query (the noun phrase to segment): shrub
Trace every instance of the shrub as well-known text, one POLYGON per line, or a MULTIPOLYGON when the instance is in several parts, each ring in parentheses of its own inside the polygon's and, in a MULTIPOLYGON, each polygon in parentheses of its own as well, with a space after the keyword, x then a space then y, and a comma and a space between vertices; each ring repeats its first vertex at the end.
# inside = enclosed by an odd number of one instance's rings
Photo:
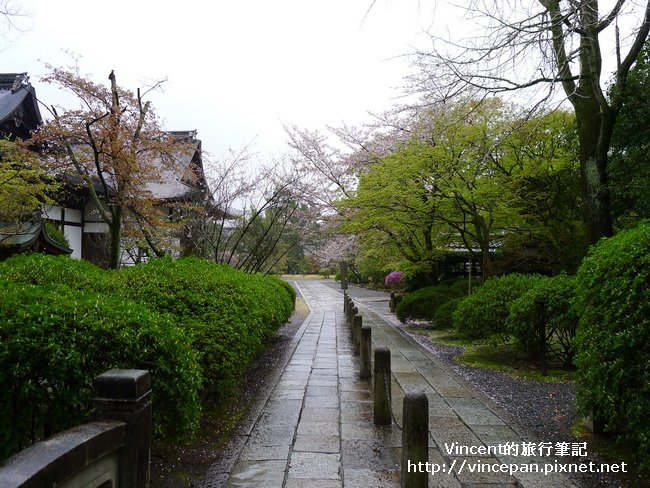
POLYGON ((410 319, 422 319, 431 321, 435 325, 443 327, 451 325, 447 318, 450 312, 450 307, 453 310, 457 304, 459 299, 467 294, 467 281, 463 279, 447 282, 434 286, 419 289, 404 296, 396 308, 396 315, 403 323, 410 319))
POLYGON ((393 271, 386 276, 384 280, 384 285, 387 287, 395 287, 401 284, 405 275, 401 272, 397 271, 393 271))
POLYGON ((505 324, 509 314, 510 305, 518 298, 534 286, 542 278, 538 275, 524 275, 515 273, 488 279, 482 286, 471 295, 461 300, 453 315, 453 325, 459 334, 467 338, 476 339, 487 338, 496 334, 502 334, 506 332, 505 324))
POLYGON ((577 276, 576 306, 581 314, 576 338, 578 374, 578 402, 584 413, 594 413, 595 420, 602 422, 609 431, 619 433, 627 445, 638 452, 640 461, 646 468, 650 467, 650 418, 647 414, 647 406, 650 393, 650 221, 644 221, 636 227, 599 242, 590 252, 579 269, 577 276))
POLYGON ((575 348, 573 342, 577 326, 578 318, 572 304, 575 293, 576 281, 574 277, 562 276, 540 278, 536 285, 513 302, 510 307, 509 314, 506 324, 507 332, 513 336, 519 348, 531 356, 539 354, 539 341, 536 329, 536 299, 546 299, 545 310, 547 345, 547 352, 551 357, 555 357, 563 362, 564 366, 572 365, 575 353, 575 348))
POLYGON ((114 285, 112 281, 113 273, 102 269, 84 260, 73 259, 67 256, 54 256, 38 253, 29 253, 16 255, 0 263, 0 276, 15 282, 33 284, 61 284, 75 290, 105 292, 114 293, 114 285))
MULTIPOLYGON (((289 315, 291 315, 295 306, 297 296, 296 291, 292 285, 278 277, 272 276, 274 277, 267 277, 267 279, 276 281, 274 282, 278 285, 288 293, 290 302, 291 302, 291 306, 289 310, 289 315)), ((283 300, 283 303, 285 306, 289 303, 283 300)))
POLYGON ((117 277, 122 283, 120 292, 147 305, 150 309, 173 314, 178 324, 190 332, 195 338, 195 346, 200 351, 207 390, 220 399, 235 386, 249 363, 262 346, 264 340, 275 332, 291 316, 295 295, 292 287, 278 278, 240 272, 230 267, 194 258, 184 258, 175 261, 166 258, 152 260, 145 264, 122 269, 117 277))
POLYGON ((456 297, 454 298, 449 298, 437 307, 433 314, 433 323, 439 328, 443 329, 452 327, 453 323, 453 315, 463 297, 456 297))
POLYGON ((91 292, 83 293, 62 285, 29 285, 0 279, 0 377, 0 455, 9 455, 31 441, 41 432, 55 432, 84 421, 90 411, 91 388, 94 377, 111 368, 146 369, 151 372, 153 381, 154 431, 157 435, 174 438, 193 432, 201 412, 197 394, 201 385, 201 375, 196 352, 192 348, 190 338, 166 316, 153 313, 142 306, 126 300, 91 292))
MULTIPOLYGON (((207 390, 219 398, 233 387, 265 339, 287 320, 292 313, 296 294, 292 286, 278 278, 240 272, 228 267, 193 258, 152 260, 148 263, 116 271, 103 270, 85 261, 39 254, 15 256, 0 264, 0 280, 7 291, 0 308, 0 385, 13 384, 21 403, 39 412, 51 410, 59 399, 49 399, 43 391, 43 378, 50 384, 64 385, 63 390, 73 392, 78 389, 78 395, 62 399, 61 415, 68 409, 73 413, 58 420, 52 417, 57 429, 88 407, 89 389, 93 377, 112 367, 149 369, 153 375, 155 431, 166 437, 176 437, 192 431, 199 414, 198 393, 203 372, 207 390), (37 353, 41 347, 46 351, 41 359, 37 353), (44 376, 51 366, 53 377, 44 376), (20 374, 21 365, 25 365, 26 375, 20 374)), ((0 413, 14 408, 10 401, 0 397, 0 413)), ((0 420, 0 443, 5 430, 0 420)))

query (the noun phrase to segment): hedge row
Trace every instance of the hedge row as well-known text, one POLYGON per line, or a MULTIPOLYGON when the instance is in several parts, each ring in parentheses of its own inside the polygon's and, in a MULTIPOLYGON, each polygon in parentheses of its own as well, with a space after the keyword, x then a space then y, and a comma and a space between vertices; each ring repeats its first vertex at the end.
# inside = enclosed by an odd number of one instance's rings
POLYGON ((576 278, 569 276, 561 275, 554 277, 540 277, 535 285, 510 304, 508 316, 505 325, 505 329, 515 340, 520 349, 532 357, 539 353, 538 336, 535 326, 537 313, 536 308, 536 301, 545 300, 544 310, 546 327, 547 354, 561 361, 565 367, 571 367, 574 361, 575 351, 574 339, 578 320, 577 312, 573 305, 573 301, 576 291, 576 278))
POLYGON ((130 298, 147 304, 150 309, 171 314, 195 339, 195 347, 200 350, 207 391, 218 398, 229 392, 238 381, 252 358, 259 350, 265 339, 274 333, 291 315, 295 298, 292 287, 275 276, 266 277, 236 271, 227 266, 214 264, 195 258, 187 258, 175 261, 168 259, 153 260, 146 264, 123 269, 118 273, 122 290, 127 290, 130 298))
POLYGON ((92 378, 110 368, 134 368, 151 370, 153 380, 154 430, 159 437, 175 438, 194 432, 200 414, 199 394, 206 391, 218 397, 232 388, 263 341, 289 318, 296 295, 290 285, 276 278, 245 274, 224 266, 192 258, 153 260, 149 263, 117 271, 104 271, 84 261, 35 254, 17 256, 0 264, 0 379, 0 456, 5 456, 21 448, 42 431, 57 431, 83 421, 90 407, 92 378))

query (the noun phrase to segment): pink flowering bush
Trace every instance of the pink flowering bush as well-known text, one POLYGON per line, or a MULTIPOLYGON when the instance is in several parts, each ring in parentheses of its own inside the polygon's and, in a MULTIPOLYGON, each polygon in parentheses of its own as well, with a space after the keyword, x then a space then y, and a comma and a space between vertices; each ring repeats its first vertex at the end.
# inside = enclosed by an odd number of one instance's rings
POLYGON ((394 287, 398 285, 402 282, 404 274, 403 273, 398 271, 396 271, 389 273, 385 278, 384 283, 386 287, 394 287))

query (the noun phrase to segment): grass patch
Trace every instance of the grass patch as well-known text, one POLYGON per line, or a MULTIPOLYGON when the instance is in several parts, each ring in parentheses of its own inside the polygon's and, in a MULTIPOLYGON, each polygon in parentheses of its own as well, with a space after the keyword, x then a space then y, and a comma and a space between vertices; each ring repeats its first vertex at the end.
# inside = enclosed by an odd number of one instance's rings
POLYGON ((280 278, 287 280, 306 280, 304 279, 313 280, 318 280, 329 279, 329 276, 325 276, 317 274, 283 274, 280 278))
POLYGON ((293 312, 297 314, 306 315, 305 316, 309 314, 309 309, 306 302, 303 298, 299 297, 296 298, 295 307, 295 312, 293 312))
POLYGON ((561 382, 574 381, 575 371, 550 366, 547 376, 541 376, 538 363, 532 361, 521 353, 514 344, 492 344, 482 340, 474 340, 463 338, 453 330, 408 329, 412 332, 429 336, 432 342, 443 345, 460 346, 464 348, 464 352, 454 359, 457 363, 470 367, 489 369, 502 372, 514 377, 550 382, 561 382))

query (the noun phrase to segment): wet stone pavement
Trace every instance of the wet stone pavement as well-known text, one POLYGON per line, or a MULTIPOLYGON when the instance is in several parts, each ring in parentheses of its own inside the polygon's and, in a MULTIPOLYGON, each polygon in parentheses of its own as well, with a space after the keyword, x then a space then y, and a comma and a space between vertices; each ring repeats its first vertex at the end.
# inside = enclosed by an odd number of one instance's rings
MULTIPOLYGON (((305 280, 297 284, 311 311, 295 338, 295 349, 255 418, 241 437, 240 455, 233 466, 211 468, 201 486, 292 488, 309 487, 327 488, 344 487, 400 487, 402 406, 405 391, 425 391, 429 402, 429 462, 439 466, 517 463, 544 464, 553 460, 534 457, 518 458, 490 455, 464 456, 446 452, 451 443, 461 446, 491 446, 509 443, 522 443, 526 438, 518 428, 503 420, 504 415, 417 344, 393 326, 386 294, 364 290, 349 290, 366 324, 372 327, 372 350, 381 345, 391 349, 393 422, 391 426, 379 427, 373 424, 372 380, 359 380, 359 356, 355 354, 343 313, 343 295, 331 283, 305 280)), ((429 487, 573 487, 562 475, 525 474, 511 475, 484 469, 478 472, 456 470, 429 475, 429 487)))

